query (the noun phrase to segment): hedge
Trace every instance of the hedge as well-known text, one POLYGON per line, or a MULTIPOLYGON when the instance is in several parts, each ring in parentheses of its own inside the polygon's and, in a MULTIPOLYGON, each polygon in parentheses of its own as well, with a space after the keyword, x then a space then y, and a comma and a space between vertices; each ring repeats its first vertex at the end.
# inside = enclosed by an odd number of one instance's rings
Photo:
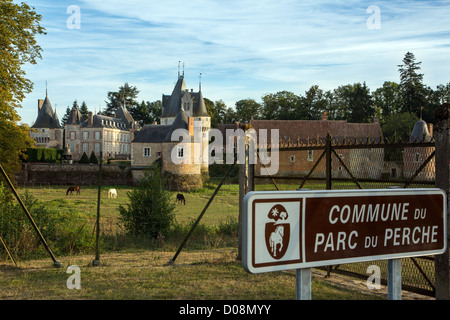
POLYGON ((27 148, 26 155, 27 153, 27 158, 24 162, 40 162, 53 163, 57 163, 61 162, 62 155, 64 151, 64 150, 60 149, 44 148, 27 148))

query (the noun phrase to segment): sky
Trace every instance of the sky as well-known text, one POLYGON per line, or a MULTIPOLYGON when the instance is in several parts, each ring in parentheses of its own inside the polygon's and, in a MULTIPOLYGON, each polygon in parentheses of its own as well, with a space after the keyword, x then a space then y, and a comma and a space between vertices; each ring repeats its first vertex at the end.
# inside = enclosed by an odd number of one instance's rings
POLYGON ((414 53, 424 75, 424 83, 434 89, 437 85, 450 83, 450 1, 374 0, 369 1, 285 0, 194 0, 188 1, 124 0, 23 0, 35 9, 42 17, 41 25, 46 29, 46 35, 38 35, 37 40, 42 49, 42 58, 36 65, 24 65, 27 76, 34 84, 34 90, 27 95, 18 111, 22 122, 32 125, 37 116, 37 100, 45 98, 46 88, 50 100, 60 119, 76 99, 79 104, 85 101, 90 111, 96 112, 105 108, 108 91, 116 91, 126 83, 139 89, 138 101, 155 101, 172 92, 180 68, 184 73, 187 88, 198 91, 200 80, 203 96, 213 101, 223 100, 229 108, 242 99, 253 99, 260 102, 263 95, 286 90, 302 96, 313 84, 324 90, 332 90, 342 85, 366 82, 372 92, 386 81, 399 82, 398 66, 408 51, 414 53))

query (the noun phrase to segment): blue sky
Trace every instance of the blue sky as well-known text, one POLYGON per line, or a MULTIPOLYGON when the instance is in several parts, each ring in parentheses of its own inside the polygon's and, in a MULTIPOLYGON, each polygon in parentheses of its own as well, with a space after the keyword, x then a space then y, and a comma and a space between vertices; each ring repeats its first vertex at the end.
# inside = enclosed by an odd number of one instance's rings
POLYGON ((140 89, 138 100, 154 101, 161 99, 162 94, 170 94, 176 81, 179 61, 183 62, 187 88, 198 90, 200 72, 204 97, 214 101, 221 99, 231 108, 237 100, 250 98, 260 102, 264 94, 287 90, 301 95, 314 84, 325 90, 332 90, 342 85, 365 81, 373 92, 386 81, 399 82, 398 67, 407 51, 411 51, 422 64, 424 83, 432 87, 450 82, 450 1, 402 1, 248 0, 193 0, 189 1, 169 0, 164 1, 112 0, 26 0, 43 17, 41 25, 46 28, 47 35, 38 37, 43 59, 36 65, 26 65, 27 76, 34 84, 34 89, 23 102, 23 108, 18 110, 23 122, 31 125, 37 115, 37 100, 45 97, 46 80, 50 100, 60 118, 75 99, 80 103, 84 100, 92 112, 104 109, 107 91, 115 91, 126 82, 140 89), (366 12, 369 6, 379 7, 379 29, 368 28, 367 21, 373 24, 374 11, 366 12), (80 9, 79 29, 67 27, 77 22, 72 19, 74 12, 67 9, 74 5, 80 9))

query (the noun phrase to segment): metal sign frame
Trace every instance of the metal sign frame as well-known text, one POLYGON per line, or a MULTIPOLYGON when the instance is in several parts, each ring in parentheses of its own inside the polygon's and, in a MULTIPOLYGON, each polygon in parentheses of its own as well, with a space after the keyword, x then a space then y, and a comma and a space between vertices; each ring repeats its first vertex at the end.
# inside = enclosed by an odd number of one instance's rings
MULTIPOLYGON (((250 192, 244 197, 243 206, 242 229, 242 263, 245 270, 254 273, 300 269, 323 266, 359 262, 392 259, 398 259, 408 257, 441 254, 447 249, 447 220, 446 195, 444 191, 434 188, 424 189, 387 189, 353 190, 288 191, 256 191, 250 192), (423 209, 430 208, 435 210, 427 211, 428 218, 421 219, 423 224, 411 222, 412 215, 421 213, 416 211, 416 207, 406 208, 402 220, 411 220, 406 223, 418 226, 431 222, 438 225, 432 235, 437 239, 435 244, 423 246, 413 244, 408 246, 408 250, 394 249, 383 252, 383 248, 362 249, 367 253, 361 256, 348 255, 344 250, 339 251, 331 258, 313 260, 311 253, 311 238, 305 239, 308 228, 319 223, 317 207, 324 207, 329 208, 332 203, 343 199, 364 200, 367 205, 374 201, 379 203, 386 199, 397 199, 401 201, 416 204, 423 199, 423 209), (283 225, 284 233, 275 231, 278 225, 283 225), (272 208, 269 214, 276 213, 276 215, 268 217, 268 208, 272 208), (314 215, 310 212, 312 204, 316 205, 313 211, 314 215), (289 208, 283 211, 284 206, 274 207, 277 205, 283 205, 289 208), (283 246, 286 240, 289 236, 287 245, 283 246), (278 214, 283 216, 276 219, 278 214), (276 222, 267 223, 268 220, 276 222)), ((328 219, 338 224, 339 216, 336 207, 334 212, 330 212, 328 219)), ((355 244, 355 236, 352 240, 347 232, 347 248, 355 244)), ((368 223, 364 226, 356 224, 349 224, 349 228, 354 226, 358 232, 362 228, 367 228, 368 223)), ((316 234, 315 245, 317 250, 318 238, 323 245, 326 240, 316 234)), ((384 225, 372 222, 371 227, 377 226, 381 231, 384 225)), ((342 235, 340 243, 343 249, 345 243, 342 235)), ((401 221, 394 221, 393 225, 403 225, 401 221)))

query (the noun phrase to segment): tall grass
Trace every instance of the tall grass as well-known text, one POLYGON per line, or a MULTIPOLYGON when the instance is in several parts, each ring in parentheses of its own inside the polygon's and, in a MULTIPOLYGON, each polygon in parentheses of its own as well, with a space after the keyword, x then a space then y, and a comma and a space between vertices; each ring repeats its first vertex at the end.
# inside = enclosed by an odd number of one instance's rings
MULTIPOLYGON (((87 217, 82 213, 76 210, 70 210, 67 208, 60 208, 50 207, 39 201, 27 190, 22 196, 22 200, 46 241, 52 249, 55 254, 68 254, 84 252, 92 247, 91 237, 86 227, 87 221, 87 217)), ((38 257, 46 253, 40 239, 26 214, 6 187, 0 183, 0 234, 11 253, 15 256, 21 258, 27 258, 38 257)))

